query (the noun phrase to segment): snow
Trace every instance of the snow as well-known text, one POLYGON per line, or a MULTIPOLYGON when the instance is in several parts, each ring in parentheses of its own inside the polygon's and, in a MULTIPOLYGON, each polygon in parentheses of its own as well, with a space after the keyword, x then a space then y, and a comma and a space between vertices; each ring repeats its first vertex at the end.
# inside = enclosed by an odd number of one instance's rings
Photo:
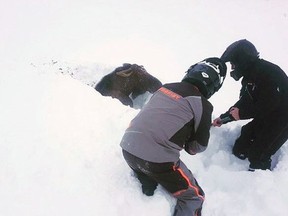
MULTIPOLYGON (((119 144, 123 134, 130 121, 139 111, 122 105, 118 100, 102 96, 92 88, 103 76, 124 62, 142 64, 148 72, 160 79, 163 83, 179 81, 190 65, 210 56, 219 56, 230 43, 242 38, 246 38, 255 44, 262 57, 277 64, 287 72, 288 39, 288 2, 284 0, 271 1, 267 0, 237 0, 233 1, 223 0, 188 0, 176 1, 172 0, 144 1, 121 0, 121 4, 115 0, 53 1, 22 1, 0 1, 0 22, 1 26, 0 43, 1 70, 0 75, 0 211, 0 216, 49 216, 93 216, 97 215, 114 216, 134 215, 167 216, 172 214, 175 200, 159 186, 153 198, 141 194, 140 184, 124 161, 119 144)), ((286 142, 273 158, 273 171, 247 172, 248 162, 239 160, 231 154, 231 147, 245 121, 240 121, 218 128, 211 128, 211 136, 208 149, 203 153, 193 156, 181 151, 181 158, 191 170, 206 194, 206 200, 203 207, 203 216, 220 216, 288 215, 288 146, 286 142)), ((222 89, 211 98, 214 108, 214 118, 223 112, 237 100, 240 84, 227 76, 222 89)))

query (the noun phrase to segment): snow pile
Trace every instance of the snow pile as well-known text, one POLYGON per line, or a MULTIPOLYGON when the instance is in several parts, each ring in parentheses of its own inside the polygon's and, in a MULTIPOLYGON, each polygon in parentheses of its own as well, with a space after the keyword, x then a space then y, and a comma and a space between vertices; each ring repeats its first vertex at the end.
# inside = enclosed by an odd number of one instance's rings
MULTIPOLYGON (((175 200, 159 186, 153 197, 147 197, 141 193, 139 183, 123 160, 119 143, 125 129, 132 118, 136 115, 138 111, 122 105, 118 100, 102 96, 91 87, 66 75, 55 73, 50 68, 45 73, 27 69, 23 71, 7 71, 5 78, 1 80, 0 99, 2 103, 0 110, 0 144, 1 152, 0 205, 1 215, 6 216, 27 215, 31 216, 42 215, 69 216, 90 215, 122 216, 127 215, 170 215, 173 210, 175 200)), ((192 171, 206 193, 206 200, 203 211, 203 215, 240 215, 275 215, 284 215, 288 213, 287 201, 288 187, 286 183, 288 164, 288 152, 287 143, 279 152, 277 158, 277 164, 273 171, 259 171, 252 173, 247 171, 248 162, 239 160, 232 156, 230 152, 234 139, 238 136, 240 125, 234 127, 212 128, 209 147, 205 153, 191 156, 182 151, 182 159, 192 171)))

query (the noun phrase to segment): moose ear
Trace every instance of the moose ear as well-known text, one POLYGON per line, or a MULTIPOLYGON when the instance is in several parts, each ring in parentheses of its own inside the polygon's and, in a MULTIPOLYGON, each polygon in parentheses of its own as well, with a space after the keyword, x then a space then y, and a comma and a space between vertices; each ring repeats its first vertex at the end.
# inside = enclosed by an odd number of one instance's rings
POLYGON ((116 72, 116 75, 123 77, 128 77, 132 75, 133 73, 133 71, 130 67, 129 69, 123 70, 116 72))

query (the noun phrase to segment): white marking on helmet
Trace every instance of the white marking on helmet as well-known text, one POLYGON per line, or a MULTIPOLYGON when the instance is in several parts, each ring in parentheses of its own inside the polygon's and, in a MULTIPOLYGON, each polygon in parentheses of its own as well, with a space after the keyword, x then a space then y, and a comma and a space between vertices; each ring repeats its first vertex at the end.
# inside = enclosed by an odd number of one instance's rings
POLYGON ((219 70, 219 65, 216 65, 212 63, 206 61, 202 61, 201 63, 200 61, 200 64, 204 64, 208 66, 214 70, 214 72, 215 70, 218 76, 219 80, 221 80, 220 69, 219 70))
POLYGON ((201 72, 201 73, 204 78, 209 78, 209 75, 207 73, 203 72, 201 72))
POLYGON ((214 64, 206 61, 202 61, 201 63, 200 61, 200 64, 204 64, 210 67, 216 71, 216 72, 220 74, 220 72, 219 65, 214 64))

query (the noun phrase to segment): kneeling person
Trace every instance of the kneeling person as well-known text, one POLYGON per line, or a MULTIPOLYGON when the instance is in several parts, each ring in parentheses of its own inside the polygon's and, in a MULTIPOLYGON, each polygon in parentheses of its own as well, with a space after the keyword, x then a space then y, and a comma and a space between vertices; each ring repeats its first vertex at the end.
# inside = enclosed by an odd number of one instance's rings
POLYGON ((194 215, 200 216, 204 197, 204 193, 191 172, 180 159, 180 151, 184 149, 191 155, 204 151, 207 147, 210 135, 211 117, 213 106, 207 99, 220 89, 226 76, 226 65, 218 58, 208 58, 198 63, 193 65, 188 69, 187 73, 181 82, 164 84, 158 91, 154 93, 150 100, 131 122, 129 127, 127 128, 120 144, 123 150, 123 156, 130 167, 135 173, 142 185, 142 192, 150 197, 153 193, 159 183, 178 200, 175 207, 174 216, 194 215))

